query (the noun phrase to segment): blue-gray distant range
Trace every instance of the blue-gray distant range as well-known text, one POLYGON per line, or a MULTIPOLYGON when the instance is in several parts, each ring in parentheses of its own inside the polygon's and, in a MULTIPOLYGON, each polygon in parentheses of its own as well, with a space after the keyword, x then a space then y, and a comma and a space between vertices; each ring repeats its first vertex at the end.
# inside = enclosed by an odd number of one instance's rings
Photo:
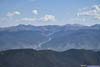
POLYGON ((30 48, 40 50, 46 50, 46 49, 58 51, 63 51, 71 49, 82 49, 95 50, 99 50, 100 48, 100 25, 98 24, 97 24, 90 26, 85 26, 77 24, 67 24, 62 26, 56 25, 39 26, 27 25, 21 25, 23 24, 16 26, 1 28, 0 29, 0 50, 17 49, 23 49, 30 48))

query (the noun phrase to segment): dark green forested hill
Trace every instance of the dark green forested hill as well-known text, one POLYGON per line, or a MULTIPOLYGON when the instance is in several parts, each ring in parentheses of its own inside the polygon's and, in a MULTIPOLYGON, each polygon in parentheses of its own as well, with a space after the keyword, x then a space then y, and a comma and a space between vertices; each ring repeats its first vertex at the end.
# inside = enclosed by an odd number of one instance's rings
POLYGON ((49 50, 44 50, 38 51, 30 49, 16 49, 18 50, 13 50, 1 51, 0 54, 0 67, 80 67, 81 64, 95 65, 99 65, 100 63, 100 52, 98 51, 99 52, 87 50, 79 50, 73 49, 66 51, 62 52, 58 52, 49 50))

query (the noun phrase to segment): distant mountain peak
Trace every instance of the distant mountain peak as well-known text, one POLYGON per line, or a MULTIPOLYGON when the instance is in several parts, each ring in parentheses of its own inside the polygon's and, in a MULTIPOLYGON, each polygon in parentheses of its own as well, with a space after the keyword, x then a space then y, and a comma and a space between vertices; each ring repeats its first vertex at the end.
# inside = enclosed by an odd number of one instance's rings
POLYGON ((77 24, 67 24, 63 26, 76 26, 81 27, 85 25, 77 24))
POLYGON ((91 27, 95 28, 99 28, 100 30, 100 24, 96 24, 91 26, 91 27))

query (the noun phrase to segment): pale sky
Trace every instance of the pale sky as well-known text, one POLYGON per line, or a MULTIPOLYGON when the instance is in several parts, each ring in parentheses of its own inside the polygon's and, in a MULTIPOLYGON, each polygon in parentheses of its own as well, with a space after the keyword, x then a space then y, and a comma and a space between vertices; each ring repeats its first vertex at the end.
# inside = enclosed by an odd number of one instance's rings
POLYGON ((73 24, 80 24, 87 25, 100 24, 100 0, 0 0, 0 27, 4 27, 13 26, 21 24, 29 24, 38 26, 39 25, 56 25, 73 24))

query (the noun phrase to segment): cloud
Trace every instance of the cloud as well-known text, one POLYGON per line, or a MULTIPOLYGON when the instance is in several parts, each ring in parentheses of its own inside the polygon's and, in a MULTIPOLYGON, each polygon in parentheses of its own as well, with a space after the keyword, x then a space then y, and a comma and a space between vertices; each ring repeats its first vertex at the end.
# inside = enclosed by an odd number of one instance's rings
POLYGON ((18 15, 21 15, 21 12, 17 11, 9 12, 6 14, 6 19, 8 22, 13 21, 20 23, 25 23, 23 22, 27 23, 34 22, 40 23, 38 22, 52 22, 56 21, 56 17, 55 16, 50 14, 46 14, 41 16, 38 16, 38 11, 39 10, 32 10, 33 15, 37 15, 37 16, 32 17, 32 15, 30 16, 25 16, 27 17, 23 16, 25 17, 22 16, 18 17, 18 15), (16 16, 16 17, 15 18, 15 16, 16 16))
POLYGON ((51 22, 55 21, 56 21, 56 20, 55 16, 51 15, 44 15, 46 16, 35 18, 37 17, 28 17, 17 19, 17 22, 48 22, 53 21, 51 22))
POLYGON ((11 17, 22 14, 18 11, 13 11, 15 12, 8 12, 6 16, 11 17))
POLYGON ((100 5, 93 5, 93 6, 89 8, 85 8, 81 10, 81 11, 77 13, 77 16, 85 16, 90 17, 95 19, 99 19, 100 21, 100 5))
POLYGON ((22 18, 18 21, 25 22, 33 22, 37 19, 33 18, 31 18, 25 17, 27 18, 22 18))
POLYGON ((47 22, 52 21, 56 21, 56 17, 53 15, 45 15, 42 19, 41 17, 42 21, 47 22))
POLYGON ((38 10, 32 10, 32 13, 36 15, 38 14, 38 10))

